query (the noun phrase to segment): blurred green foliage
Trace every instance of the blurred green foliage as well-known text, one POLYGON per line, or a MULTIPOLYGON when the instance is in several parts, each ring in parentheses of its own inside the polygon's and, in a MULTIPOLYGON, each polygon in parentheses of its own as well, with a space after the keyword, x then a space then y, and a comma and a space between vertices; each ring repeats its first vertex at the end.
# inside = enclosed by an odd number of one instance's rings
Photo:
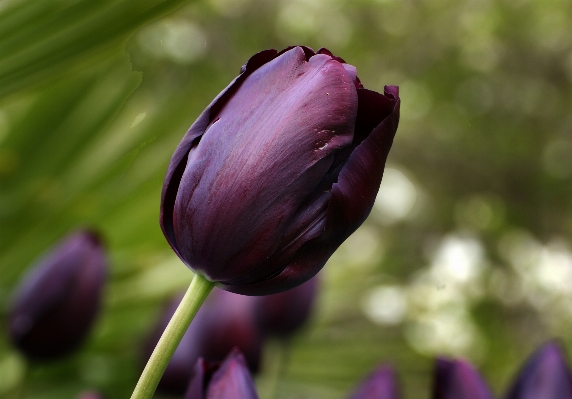
MULTIPOLYGON (((555 335, 571 348, 572 299, 572 3, 565 0, 280 0, 110 1, 0 0, 0 311, 4 325, 11 292, 28 266, 71 228, 95 225, 106 237, 112 264, 103 312, 86 346, 74 357, 50 364, 29 364, 10 347, 4 328, 0 334, 0 398, 74 398, 81 390, 95 387, 111 399, 129 397, 142 366, 140 346, 165 299, 190 283, 191 274, 170 251, 158 227, 159 196, 167 163, 180 138, 206 105, 236 76, 241 65, 253 54, 265 48, 281 48, 293 44, 326 47, 356 66, 364 86, 381 92, 385 83, 401 87, 402 117, 378 201, 368 222, 336 253, 322 273, 322 292, 312 324, 294 342, 273 398, 343 398, 374 365, 383 361, 393 364, 400 374, 406 398, 428 398, 433 355, 467 356, 480 367, 496 393, 501 393, 524 359, 538 343, 555 335)), ((278 348, 271 343, 266 352, 266 368, 257 380, 262 399, 269 399, 278 348)))

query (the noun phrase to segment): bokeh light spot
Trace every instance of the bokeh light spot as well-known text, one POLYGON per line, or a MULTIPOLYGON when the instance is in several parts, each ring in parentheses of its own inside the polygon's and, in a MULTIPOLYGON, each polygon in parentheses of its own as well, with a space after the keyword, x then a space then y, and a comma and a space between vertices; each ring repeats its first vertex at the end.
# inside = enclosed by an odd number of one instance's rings
POLYGON ((417 195, 417 191, 415 185, 408 179, 404 173, 394 168, 386 168, 384 174, 380 189, 376 198, 374 207, 381 213, 384 220, 388 223, 393 223, 407 217, 415 206, 417 195))
POLYGON ((166 22, 159 22, 150 25, 140 31, 137 38, 139 44, 145 52, 154 57, 159 58, 169 59, 178 63, 188 64, 201 58, 205 54, 207 46, 206 35, 202 28, 190 21, 184 20, 175 20, 166 22))
POLYGON ((545 148, 543 154, 543 158, 544 168, 547 173, 553 177, 561 179, 564 179, 572 177, 572 141, 560 139, 556 139, 549 142, 545 148))
POLYGON ((25 369, 26 369, 24 360, 15 354, 8 354, 0 359, 0 394, 5 394, 21 383, 25 375, 25 369))
POLYGON ((370 320, 378 324, 387 324, 391 325, 400 323, 404 318, 407 308, 407 298, 403 289, 398 286, 380 286, 375 288, 365 296, 362 305, 363 310, 370 320))
POLYGON ((430 90, 422 83, 409 80, 404 82, 400 86, 400 94, 402 98, 407 100, 402 101, 401 108, 402 117, 409 119, 418 119, 423 117, 430 111, 432 104, 432 96, 430 90))

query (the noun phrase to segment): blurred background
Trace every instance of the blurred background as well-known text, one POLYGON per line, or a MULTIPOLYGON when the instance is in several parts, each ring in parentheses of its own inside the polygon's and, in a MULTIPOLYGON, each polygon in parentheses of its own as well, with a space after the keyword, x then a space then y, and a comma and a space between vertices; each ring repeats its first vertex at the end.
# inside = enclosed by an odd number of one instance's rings
MULTIPOLYGON (((466 357, 479 367, 496 394, 502 394, 521 364, 539 343, 555 336, 572 349, 572 25, 572 3, 567 0, 209 0, 177 1, 1 0, 0 7, 0 320, 4 326, 11 293, 30 264, 76 226, 95 226, 104 236, 112 260, 103 310, 84 348, 73 356, 53 363, 29 363, 10 346, 4 327, 0 333, 0 398, 72 398, 85 388, 95 388, 111 399, 129 397, 142 367, 141 345, 168 297, 186 287, 193 276, 168 247, 158 225, 160 193, 169 158, 184 133, 207 104, 238 74, 241 65, 257 51, 297 44, 327 48, 357 67, 360 78, 366 88, 382 92, 384 84, 400 85, 402 117, 375 207, 367 222, 346 241, 321 272, 320 292, 311 322, 293 339, 291 352, 281 372, 274 398, 344 398, 377 363, 386 362, 396 367, 406 399, 429 398, 433 358, 439 354, 466 357)), ((276 345, 267 346, 257 383, 262 399, 269 399, 276 345)))

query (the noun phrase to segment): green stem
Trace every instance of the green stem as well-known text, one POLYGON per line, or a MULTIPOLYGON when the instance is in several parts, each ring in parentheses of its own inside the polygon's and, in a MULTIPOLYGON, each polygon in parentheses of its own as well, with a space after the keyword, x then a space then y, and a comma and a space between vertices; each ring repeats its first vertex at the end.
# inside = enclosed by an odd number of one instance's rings
POLYGON ((214 286, 214 283, 209 281, 196 273, 186 293, 156 346, 142 374, 130 399, 151 399, 158 384, 169 362, 182 338, 194 317, 208 295, 214 286))
POLYGON ((269 381, 267 385, 267 399, 274 399, 278 391, 278 387, 289 359, 290 351, 290 341, 286 340, 280 339, 275 347, 274 356, 274 366, 270 373, 269 381))

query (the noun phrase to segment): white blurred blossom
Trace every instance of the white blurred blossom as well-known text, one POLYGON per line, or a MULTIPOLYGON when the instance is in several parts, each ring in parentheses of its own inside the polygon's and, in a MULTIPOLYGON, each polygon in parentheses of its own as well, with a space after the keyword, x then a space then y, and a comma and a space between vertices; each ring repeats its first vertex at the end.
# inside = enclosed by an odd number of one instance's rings
POLYGON ((142 29, 137 36, 137 40, 142 49, 151 56, 158 58, 165 58, 183 64, 189 64, 201 58, 206 51, 207 46, 206 35, 203 29, 193 22, 186 20, 175 20, 167 21, 161 20, 142 29))

